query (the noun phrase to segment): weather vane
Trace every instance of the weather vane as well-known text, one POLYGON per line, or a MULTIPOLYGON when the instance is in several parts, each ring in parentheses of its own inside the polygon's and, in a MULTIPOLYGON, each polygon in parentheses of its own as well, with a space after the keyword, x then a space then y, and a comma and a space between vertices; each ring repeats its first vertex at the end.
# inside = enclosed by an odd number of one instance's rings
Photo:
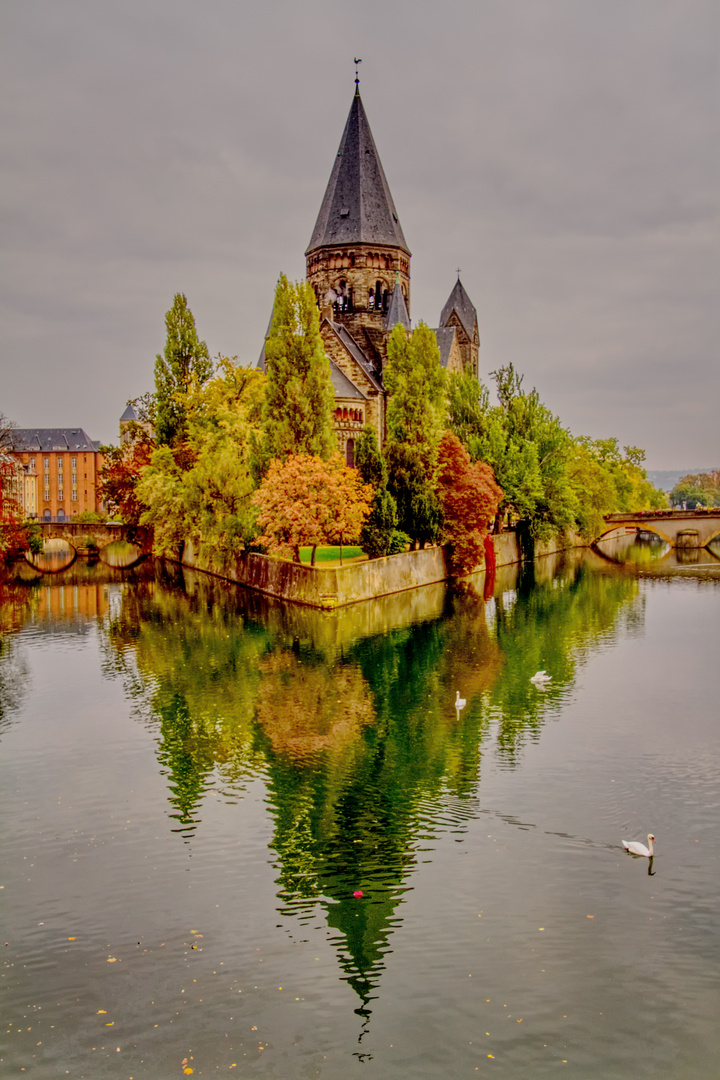
POLYGON ((356 92, 359 92, 359 78, 358 65, 362 62, 362 58, 354 58, 355 70, 355 78, 356 92))

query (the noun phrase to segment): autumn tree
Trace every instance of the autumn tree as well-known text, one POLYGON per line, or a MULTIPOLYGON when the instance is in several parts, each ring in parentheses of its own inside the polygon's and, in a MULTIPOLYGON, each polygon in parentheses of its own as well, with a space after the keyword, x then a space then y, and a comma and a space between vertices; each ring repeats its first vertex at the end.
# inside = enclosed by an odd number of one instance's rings
POLYGON ((442 542, 448 546, 450 566, 454 574, 467 574, 481 564, 489 524, 495 517, 503 492, 496 482, 491 468, 485 463, 472 461, 469 454, 456 435, 448 431, 444 433, 439 445, 439 470, 438 481, 439 497, 443 513, 442 542))
POLYGON ((102 446, 103 464, 98 487, 100 497, 110 514, 120 519, 133 532, 138 526, 145 507, 138 493, 138 486, 143 468, 148 465, 155 448, 155 441, 144 425, 133 422, 126 428, 123 440, 119 446, 102 446))
POLYGON ((374 493, 369 513, 363 524, 360 536, 360 545, 369 558, 375 558, 387 555, 393 551, 394 535, 397 529, 397 509, 395 501, 387 487, 388 476, 387 465, 378 447, 375 429, 368 425, 362 431, 355 444, 355 467, 363 481, 371 487, 374 493))
POLYGON ((334 395, 329 366, 320 334, 319 314, 314 293, 308 282, 292 283, 282 274, 277 285, 270 333, 265 344, 267 387, 263 418, 264 437, 259 448, 259 474, 263 475, 271 460, 302 454, 327 459, 337 447, 333 432, 332 415, 334 395))
POLYGON ((284 461, 273 460, 261 485, 252 499, 258 510, 257 525, 263 531, 256 540, 272 554, 300 561, 299 549, 301 545, 312 545, 314 563, 315 549, 319 544, 357 543, 372 500, 372 488, 364 483, 356 471, 346 466, 338 453, 326 461, 315 455, 297 454, 284 461))
POLYGON ((186 431, 186 398, 192 383, 202 385, 212 375, 212 365, 206 343, 198 339, 195 321, 184 294, 179 293, 174 296, 173 306, 165 316, 167 336, 164 354, 156 356, 155 373, 155 403, 156 407, 155 434, 158 445, 173 445, 184 440, 186 431))
POLYGON ((705 473, 687 474, 678 481, 670 493, 670 501, 673 506, 685 506, 692 509, 699 505, 710 507, 720 506, 720 471, 715 470, 705 473))

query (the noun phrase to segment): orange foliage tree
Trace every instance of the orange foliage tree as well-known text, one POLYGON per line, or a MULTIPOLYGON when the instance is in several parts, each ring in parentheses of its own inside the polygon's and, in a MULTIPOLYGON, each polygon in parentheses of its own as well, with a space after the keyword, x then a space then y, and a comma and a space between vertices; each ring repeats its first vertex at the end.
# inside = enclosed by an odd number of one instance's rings
POLYGON ((358 541, 361 527, 370 509, 373 493, 371 486, 363 484, 356 471, 347 467, 338 453, 326 461, 314 455, 298 454, 283 461, 273 460, 261 485, 253 497, 253 502, 259 511, 257 522, 262 532, 256 542, 266 547, 270 554, 300 560, 299 549, 301 545, 312 545, 314 563, 315 548, 320 544, 354 543, 358 541))
POLYGON ((112 514, 117 514, 124 523, 132 529, 136 528, 145 506, 138 495, 137 488, 142 469, 149 464, 155 447, 154 439, 138 424, 132 424, 130 438, 119 446, 103 447, 104 459, 99 487, 101 498, 112 514))
POLYGON ((483 462, 473 462, 457 436, 446 430, 439 444, 439 463, 438 494, 443 511, 442 541, 449 546, 450 564, 453 572, 459 574, 469 573, 481 563, 489 524, 496 514, 504 492, 496 482, 492 468, 483 462))

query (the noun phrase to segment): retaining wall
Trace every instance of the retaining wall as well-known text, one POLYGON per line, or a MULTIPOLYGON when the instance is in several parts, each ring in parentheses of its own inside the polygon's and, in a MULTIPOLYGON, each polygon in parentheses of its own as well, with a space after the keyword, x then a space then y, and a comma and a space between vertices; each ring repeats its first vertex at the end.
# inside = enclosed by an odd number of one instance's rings
MULTIPOLYGON (((232 566, 220 568, 210 558, 200 558, 190 543, 186 544, 180 560, 182 565, 232 581, 267 595, 321 609, 329 610, 446 581, 449 575, 445 550, 439 546, 333 568, 313 567, 254 553, 245 554, 232 566)), ((506 532, 492 537, 497 567, 520 563, 523 557, 514 532, 506 532)), ((578 536, 571 535, 536 545, 535 557, 586 545, 578 536)))

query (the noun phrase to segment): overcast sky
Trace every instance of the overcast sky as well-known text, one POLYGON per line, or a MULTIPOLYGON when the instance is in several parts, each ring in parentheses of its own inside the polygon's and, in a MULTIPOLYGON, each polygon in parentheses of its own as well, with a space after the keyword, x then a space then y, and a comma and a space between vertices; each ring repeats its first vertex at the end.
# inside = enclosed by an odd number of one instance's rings
POLYGON ((481 375, 511 361, 571 431, 645 447, 650 469, 720 466, 720 210, 719 0, 366 0, 362 3, 284 0, 4 0, 0 12, 0 134, 2 150, 2 344, 0 409, 21 427, 82 426, 93 439, 117 440, 117 423, 128 399, 153 388, 153 364, 165 341, 164 313, 183 290, 210 351, 256 363, 280 271, 298 279, 354 91, 353 56, 360 56, 362 97, 412 255, 412 318, 435 326, 460 266, 462 280, 479 313, 481 375))

